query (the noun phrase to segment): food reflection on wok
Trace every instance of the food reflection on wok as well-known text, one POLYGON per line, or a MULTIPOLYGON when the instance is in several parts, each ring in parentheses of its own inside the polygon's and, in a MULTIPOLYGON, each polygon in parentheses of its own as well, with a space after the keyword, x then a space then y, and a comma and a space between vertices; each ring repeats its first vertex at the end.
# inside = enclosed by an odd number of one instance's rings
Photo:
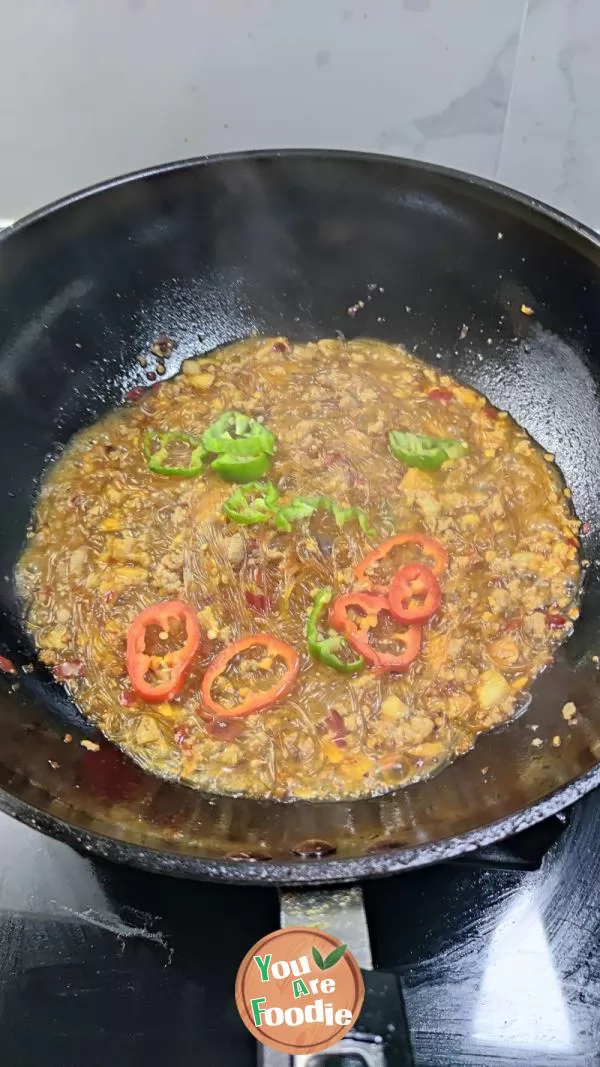
POLYGON ((181 374, 146 391, 77 435, 44 479, 17 577, 27 624, 44 661, 68 688, 84 715, 146 770, 204 790, 258 797, 336 799, 380 793, 421 779, 472 747, 478 734, 510 718, 526 701, 531 682, 550 660, 577 618, 580 581, 578 524, 559 470, 528 434, 476 392, 410 356, 402 347, 369 340, 292 343, 283 338, 252 338, 183 364, 181 374))

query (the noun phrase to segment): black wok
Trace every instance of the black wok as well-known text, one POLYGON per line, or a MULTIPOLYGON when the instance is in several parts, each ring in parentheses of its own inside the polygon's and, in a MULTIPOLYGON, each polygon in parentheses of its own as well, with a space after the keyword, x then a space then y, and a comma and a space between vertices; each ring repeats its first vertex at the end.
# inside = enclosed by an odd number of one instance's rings
POLYGON ((158 872, 245 882, 323 883, 383 874, 449 857, 518 831, 577 799, 600 782, 600 675, 592 658, 600 648, 600 585, 595 557, 600 516, 600 241, 582 226, 524 197, 458 173, 384 157, 339 153, 287 152, 226 157, 182 163, 109 183, 39 212, 9 230, 0 240, 0 651, 18 665, 19 675, 0 682, 0 809, 81 848, 158 872), (162 329, 177 340, 176 362, 257 330, 305 339, 342 332, 404 342, 431 362, 482 390, 494 404, 506 409, 556 458, 573 493, 577 512, 592 528, 584 540, 589 559, 581 620, 555 663, 535 684, 532 704, 523 717, 480 739, 474 750, 432 779, 388 796, 349 803, 283 803, 208 796, 146 776, 85 724, 59 685, 35 662, 35 652, 21 627, 11 577, 44 465, 57 449, 146 378, 136 360, 162 329), (569 727, 560 709, 572 699, 579 713, 569 727), (100 752, 87 752, 78 742, 86 736, 100 742, 100 752), (534 317, 520 313, 522 303, 535 309, 534 317), (346 310, 365 299, 353 318, 346 310))

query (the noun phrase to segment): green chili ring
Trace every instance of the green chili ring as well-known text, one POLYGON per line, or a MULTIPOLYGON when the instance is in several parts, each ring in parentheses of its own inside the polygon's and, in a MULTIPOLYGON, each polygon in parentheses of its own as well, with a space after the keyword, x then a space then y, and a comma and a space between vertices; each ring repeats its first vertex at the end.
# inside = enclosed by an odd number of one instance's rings
POLYGON ((305 630, 309 652, 316 659, 325 665, 345 674, 352 674, 362 669, 366 663, 361 656, 350 662, 341 659, 336 653, 349 647, 343 637, 338 634, 324 638, 320 635, 319 624, 323 614, 331 601, 333 593, 330 588, 325 587, 319 590, 315 595, 312 608, 307 620, 305 630))

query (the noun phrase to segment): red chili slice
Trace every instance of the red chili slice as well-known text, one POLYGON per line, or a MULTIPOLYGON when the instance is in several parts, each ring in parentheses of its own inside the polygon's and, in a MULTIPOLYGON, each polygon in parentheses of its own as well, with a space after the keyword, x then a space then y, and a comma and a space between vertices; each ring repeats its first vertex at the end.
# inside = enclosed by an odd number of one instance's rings
POLYGON ((244 595, 247 605, 258 613, 262 614, 266 613, 268 606, 268 600, 266 594, 261 592, 256 592, 252 590, 246 590, 244 595))
POLYGON ((201 697, 204 708, 220 720, 244 716, 269 707, 285 696, 291 689, 299 673, 300 663, 298 654, 293 647, 270 634, 254 634, 242 638, 225 647, 211 662, 204 676, 201 687, 201 697), (255 647, 262 647, 265 655, 282 659, 286 665, 286 671, 270 689, 253 691, 238 704, 233 707, 224 706, 212 697, 212 689, 214 684, 236 657, 255 647))
POLYGON ((383 671, 392 672, 405 672, 421 650, 422 630, 420 626, 415 624, 408 625, 398 637, 399 642, 404 646, 403 651, 397 654, 379 651, 369 643, 369 631, 376 626, 380 614, 384 612, 391 615, 390 605, 387 597, 369 593, 350 593, 339 596, 333 603, 330 618, 332 627, 343 634, 350 646, 364 658, 367 663, 383 671), (361 629, 349 615, 349 611, 354 608, 367 617, 367 625, 361 629))
POLYGON ((77 659, 72 661, 67 661, 57 664, 53 669, 53 673, 56 680, 61 681, 68 680, 72 678, 80 677, 84 671, 84 664, 77 659))
POLYGON ((448 555, 443 546, 436 540, 416 532, 408 532, 393 537, 386 540, 365 556, 355 568, 354 573, 357 580, 362 581, 371 581, 371 587, 374 592, 386 594, 390 583, 383 584, 372 582, 367 572, 373 565, 387 556, 395 547, 406 544, 414 544, 420 546, 424 557, 432 561, 430 569, 434 575, 439 576, 444 572, 448 564, 448 555))
MULTIPOLYGON (((135 403, 141 399, 147 394, 149 395, 156 390, 157 386, 138 386, 130 389, 126 394, 126 401, 129 403, 135 403)), ((150 378, 150 375, 146 376, 150 378)))
POLYGON ((154 604, 140 612, 131 624, 127 636, 126 659, 127 670, 134 690, 144 700, 150 702, 167 701, 182 689, 186 674, 200 645, 200 629, 196 615, 192 607, 182 601, 173 600, 154 604), (181 647, 157 657, 146 653, 146 641, 148 628, 154 625, 169 634, 169 623, 176 620, 184 625, 185 639, 181 647), (168 677, 163 681, 154 682, 147 679, 148 673, 161 667, 168 671, 168 677))
POLYGON ((251 565, 248 571, 247 587, 245 588, 244 595, 245 600, 249 607, 259 613, 264 614, 269 610, 270 602, 264 570, 257 565, 251 565))
POLYGON ((339 747, 343 748, 346 747, 347 728, 341 714, 335 708, 331 708, 328 713, 324 721, 326 726, 331 733, 333 742, 339 747))
POLYGON ((145 387, 134 387, 128 390, 126 394, 126 400, 130 403, 134 403, 139 400, 145 391, 145 387))
POLYGON ((452 402, 454 399, 454 394, 451 390, 443 388, 434 388, 427 393, 428 397, 433 400, 446 404, 452 402))
POLYGON ((410 564, 399 569, 392 580, 389 590, 389 602, 391 613, 400 621, 406 623, 423 623, 436 613, 440 606, 442 594, 438 580, 430 568, 419 564, 410 564))

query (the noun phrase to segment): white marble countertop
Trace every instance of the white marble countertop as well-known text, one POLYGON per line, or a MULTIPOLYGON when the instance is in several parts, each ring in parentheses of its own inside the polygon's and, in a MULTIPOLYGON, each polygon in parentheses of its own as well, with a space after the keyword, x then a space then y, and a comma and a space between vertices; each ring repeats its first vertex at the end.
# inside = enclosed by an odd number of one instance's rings
POLYGON ((140 167, 205 153, 257 147, 345 147, 408 155, 471 170, 528 191, 600 228, 600 0, 301 0, 85 0, 5 0, 2 14, 3 62, 0 68, 0 213, 14 218, 59 196, 96 181, 140 167))

